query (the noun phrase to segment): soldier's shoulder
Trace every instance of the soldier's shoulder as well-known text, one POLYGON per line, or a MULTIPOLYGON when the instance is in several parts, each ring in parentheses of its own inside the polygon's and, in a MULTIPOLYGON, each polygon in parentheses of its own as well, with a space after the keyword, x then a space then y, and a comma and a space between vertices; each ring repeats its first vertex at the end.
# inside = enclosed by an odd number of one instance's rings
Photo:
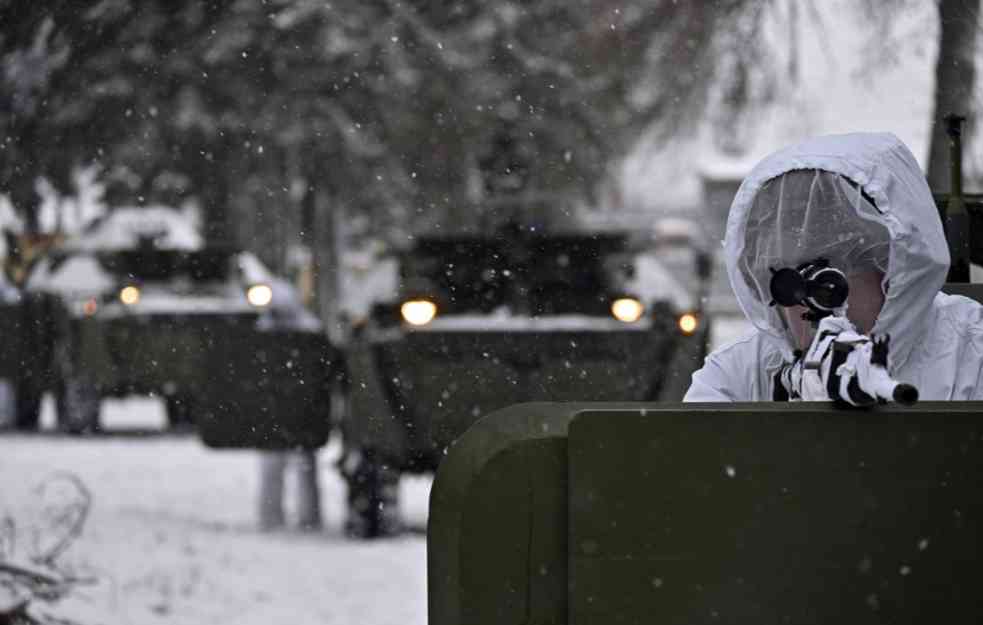
POLYGON ((983 354, 983 304, 972 298, 961 295, 940 294, 935 301, 939 319, 947 329, 960 337, 960 343, 974 349, 979 353, 983 354))
POLYGON ((778 348, 770 337, 756 328, 752 328, 733 338, 723 343, 712 351, 710 358, 727 361, 752 356, 756 358, 762 355, 779 352, 778 348))

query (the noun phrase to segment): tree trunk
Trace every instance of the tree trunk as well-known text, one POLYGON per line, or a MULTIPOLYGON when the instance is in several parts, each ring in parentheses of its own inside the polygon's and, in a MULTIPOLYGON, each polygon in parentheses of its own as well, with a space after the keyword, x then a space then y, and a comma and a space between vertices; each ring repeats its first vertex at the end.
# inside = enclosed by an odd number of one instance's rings
POLYGON ((236 236, 229 230, 229 204, 232 199, 229 176, 234 176, 238 168, 243 166, 236 160, 238 153, 229 146, 231 139, 227 136, 217 138, 207 149, 209 155, 206 161, 201 163, 198 183, 202 200, 204 238, 209 245, 223 246, 235 243, 236 236))
POLYGON ((340 245, 342 222, 339 207, 333 205, 326 193, 322 190, 316 190, 314 194, 313 229, 312 233, 314 269, 314 295, 317 314, 323 323, 328 335, 335 344, 343 343, 345 339, 345 332, 340 320, 340 245))
POLYGON ((37 192, 35 184, 37 172, 32 169, 24 168, 20 173, 14 185, 10 187, 9 192, 10 200, 15 210, 23 219, 25 234, 34 235, 40 234, 39 210, 42 203, 42 198, 37 192))
POLYGON ((981 0, 940 0, 938 5, 940 18, 939 49, 936 67, 935 105, 931 131, 932 135, 928 163, 928 182, 934 193, 949 192, 950 178, 949 140, 946 134, 945 115, 955 114, 967 117, 969 128, 973 126, 972 106, 975 77, 974 59, 976 34, 978 29, 981 0))

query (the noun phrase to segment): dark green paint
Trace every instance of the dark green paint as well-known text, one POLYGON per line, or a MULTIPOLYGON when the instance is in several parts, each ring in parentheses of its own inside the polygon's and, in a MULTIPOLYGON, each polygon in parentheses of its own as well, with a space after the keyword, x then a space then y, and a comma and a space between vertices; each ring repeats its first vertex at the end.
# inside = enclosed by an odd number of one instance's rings
POLYGON ((431 490, 428 529, 428 599, 429 621, 432 625, 459 623, 506 623, 505 618, 531 623, 565 623, 566 595, 566 427, 573 413, 567 404, 532 403, 508 407, 480 420, 450 447, 439 468, 431 490))
POLYGON ((943 286, 942 291, 947 294, 964 296, 983 304, 983 284, 970 284, 948 283, 943 286))
POLYGON ((910 408, 884 407, 869 411, 837 410, 826 404, 530 404, 508 408, 478 422, 450 448, 433 485, 428 539, 430 623, 682 623, 975 622, 983 618, 983 597, 976 591, 983 512, 983 402, 926 402, 910 408), (553 520, 551 528, 529 532, 534 520, 553 520), (547 590, 565 587, 569 594, 561 598, 547 590))
MULTIPOLYGON (((970 261, 979 265, 983 265, 983 195, 977 194, 963 194, 962 208, 960 209, 963 214, 962 225, 969 230, 965 237, 959 237, 964 245, 968 238, 969 256, 970 261)), ((947 194, 935 194, 934 197, 943 225, 948 221, 948 205, 951 197, 947 194)), ((956 253, 951 249, 953 245, 958 243, 947 238, 950 247, 950 257, 956 253)))
POLYGON ((213 447, 275 449, 320 447, 326 443, 331 429, 330 400, 338 353, 326 337, 317 333, 279 331, 266 333, 243 329, 239 333, 228 332, 214 335, 211 348, 204 351, 204 386, 192 387, 200 390, 199 398, 198 429, 204 443, 213 447))

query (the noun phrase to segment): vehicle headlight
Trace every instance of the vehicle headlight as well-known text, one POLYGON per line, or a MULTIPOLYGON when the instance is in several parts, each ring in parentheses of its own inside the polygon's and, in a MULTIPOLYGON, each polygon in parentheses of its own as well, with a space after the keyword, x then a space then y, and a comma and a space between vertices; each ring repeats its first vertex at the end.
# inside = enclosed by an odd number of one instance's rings
POLYGON ((250 287, 247 291, 247 299, 252 306, 259 307, 264 307, 270 304, 273 297, 273 293, 271 287, 265 284, 258 284, 250 287))
POLYGON ((685 313, 678 318, 678 328, 686 335, 691 335, 699 328, 699 317, 693 313, 685 313))
POLYGON ((120 301, 125 305, 130 306, 137 304, 139 302, 141 294, 140 289, 136 286, 130 285, 121 289, 119 296, 120 301))
POLYGON ((627 297, 614 300, 611 306, 611 312, 614 317, 619 320, 626 323, 632 323, 640 319, 644 311, 644 306, 640 301, 634 298, 627 297))
POLYGON ((404 320, 412 325, 420 326, 425 325, 435 318, 437 311, 437 307, 433 302, 426 300, 410 300, 403 303, 400 309, 401 314, 404 320))

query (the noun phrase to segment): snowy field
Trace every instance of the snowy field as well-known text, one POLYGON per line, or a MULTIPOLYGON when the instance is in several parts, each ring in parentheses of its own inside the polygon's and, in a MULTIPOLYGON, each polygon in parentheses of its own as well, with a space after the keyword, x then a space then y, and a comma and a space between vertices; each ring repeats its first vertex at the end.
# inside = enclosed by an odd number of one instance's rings
MULTIPOLYGON (((76 474, 93 493, 93 506, 84 533, 59 562, 98 580, 58 607, 58 612, 81 623, 214 625, 229 624, 374 624, 413 625, 426 623, 426 552, 424 535, 418 531, 399 538, 368 543, 346 540, 342 534, 344 488, 333 466, 338 447, 330 446, 319 456, 325 527, 321 532, 260 532, 255 524, 259 460, 254 452, 208 450, 191 436, 164 436, 152 438, 84 438, 0 435, 0 515, 10 514, 22 528, 36 520, 37 495, 31 491, 43 477, 59 470, 76 474)), ((163 408, 152 398, 106 402, 103 413, 107 427, 154 425, 163 422, 163 408)), ((403 479, 401 486, 404 517, 415 527, 425 526, 429 479, 403 479)))
MULTIPOLYGON (((343 536, 344 487, 334 467, 339 447, 330 444, 319 456, 324 530, 308 533, 298 531, 262 532, 257 527, 258 454, 250 451, 209 451, 192 436, 79 438, 56 436, 29 436, 4 433, 0 435, 0 518, 9 514, 18 524, 21 555, 26 547, 25 530, 38 519, 39 496, 33 491, 43 478, 63 470, 77 475, 93 494, 93 506, 83 534, 60 560, 61 565, 97 580, 57 607, 58 613, 81 623, 130 625, 169 623, 185 625, 314 624, 421 625, 426 623, 426 561, 425 528, 430 480, 410 477, 401 481, 402 515, 416 531, 394 539, 371 542, 350 541, 343 536)), ((135 398, 105 401, 102 414, 107 429, 163 426, 163 407, 157 399, 135 398)), ((721 320, 714 333, 714 345, 728 342, 748 329, 744 318, 721 320)), ((54 420, 50 398, 46 398, 42 412, 43 427, 51 430, 54 420)), ((288 519, 292 499, 288 472, 288 519)))

